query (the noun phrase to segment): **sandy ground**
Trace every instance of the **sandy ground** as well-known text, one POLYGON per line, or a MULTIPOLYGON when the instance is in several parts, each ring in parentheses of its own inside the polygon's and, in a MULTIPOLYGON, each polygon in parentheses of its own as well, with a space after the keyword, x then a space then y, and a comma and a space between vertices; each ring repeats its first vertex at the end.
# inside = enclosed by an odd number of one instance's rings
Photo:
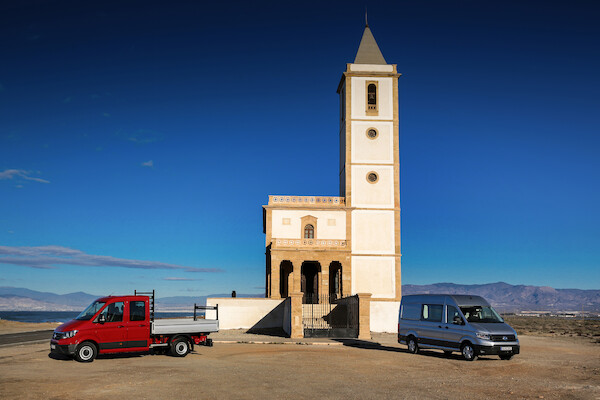
POLYGON ((518 399, 600 399, 600 346, 580 338, 565 338, 521 336, 522 353, 509 361, 502 361, 495 357, 488 357, 467 363, 457 355, 447 358, 441 352, 430 351, 415 355, 406 352, 405 347, 397 344, 393 334, 376 334, 373 343, 361 342, 354 346, 340 345, 252 344, 224 343, 209 347, 196 347, 195 351, 184 358, 145 354, 139 355, 103 356, 89 364, 49 357, 49 344, 32 344, 0 348, 0 399, 79 399, 138 398, 142 399, 231 398, 241 399, 358 398, 459 399, 505 398, 518 399))
POLYGON ((20 322, 5 320, 0 320, 0 334, 6 334, 24 332, 38 331, 45 330, 53 330, 62 323, 57 322, 41 323, 28 323, 20 322))

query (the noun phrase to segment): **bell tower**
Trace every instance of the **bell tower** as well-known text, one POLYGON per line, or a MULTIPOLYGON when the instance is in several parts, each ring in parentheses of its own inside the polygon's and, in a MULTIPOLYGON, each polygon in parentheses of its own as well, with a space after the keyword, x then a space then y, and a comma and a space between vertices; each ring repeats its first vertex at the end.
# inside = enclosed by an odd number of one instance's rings
POLYGON ((347 236, 351 249, 351 285, 353 293, 372 293, 372 312, 377 313, 377 306, 383 311, 394 308, 393 320, 397 318, 398 302, 401 298, 400 202, 399 159, 398 75, 396 65, 386 62, 367 23, 354 62, 348 64, 338 87, 340 99, 340 196, 345 197, 347 210, 347 236))

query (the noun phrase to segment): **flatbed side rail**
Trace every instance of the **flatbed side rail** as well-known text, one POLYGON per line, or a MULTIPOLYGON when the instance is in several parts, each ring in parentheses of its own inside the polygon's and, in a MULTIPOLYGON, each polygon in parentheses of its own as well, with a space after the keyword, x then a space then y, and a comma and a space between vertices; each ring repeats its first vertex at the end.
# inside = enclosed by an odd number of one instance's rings
POLYGON ((216 318, 214 319, 218 320, 219 319, 218 312, 218 304, 214 306, 203 306, 197 305, 195 302, 194 307, 194 321, 198 320, 197 319, 197 310, 204 310, 202 311, 211 310, 215 310, 216 312, 216 318))
POLYGON ((155 290, 152 290, 152 292, 143 292, 135 290, 134 291, 134 296, 141 295, 148 295, 150 299, 150 320, 154 322, 155 310, 155 290))

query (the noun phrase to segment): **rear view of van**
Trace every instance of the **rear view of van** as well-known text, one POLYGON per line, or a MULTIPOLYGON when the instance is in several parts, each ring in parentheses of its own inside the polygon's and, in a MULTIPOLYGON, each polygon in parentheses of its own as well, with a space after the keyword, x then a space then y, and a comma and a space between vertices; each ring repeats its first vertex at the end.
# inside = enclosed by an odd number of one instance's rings
POLYGON ((410 353, 418 353, 419 349, 435 349, 442 350, 448 355, 454 352, 460 352, 466 360, 472 361, 481 355, 497 355, 503 360, 508 360, 520 352, 520 346, 515 330, 506 323, 483 297, 471 295, 428 295, 403 295, 399 312, 398 329, 398 342, 407 345, 410 353))

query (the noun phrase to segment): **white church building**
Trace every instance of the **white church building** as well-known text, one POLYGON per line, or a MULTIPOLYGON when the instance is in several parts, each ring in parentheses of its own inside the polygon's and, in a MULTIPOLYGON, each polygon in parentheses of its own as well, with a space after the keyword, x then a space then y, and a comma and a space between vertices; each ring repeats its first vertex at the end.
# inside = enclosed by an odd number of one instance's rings
POLYGON ((387 64, 367 24, 354 61, 346 66, 338 86, 340 103, 339 152, 339 197, 292 195, 270 195, 268 204, 263 206, 263 226, 266 237, 266 297, 270 299, 284 299, 295 293, 302 293, 303 303, 330 301, 359 294, 370 294, 370 331, 395 331, 401 293, 400 191, 399 146, 398 79, 396 64, 387 64))

